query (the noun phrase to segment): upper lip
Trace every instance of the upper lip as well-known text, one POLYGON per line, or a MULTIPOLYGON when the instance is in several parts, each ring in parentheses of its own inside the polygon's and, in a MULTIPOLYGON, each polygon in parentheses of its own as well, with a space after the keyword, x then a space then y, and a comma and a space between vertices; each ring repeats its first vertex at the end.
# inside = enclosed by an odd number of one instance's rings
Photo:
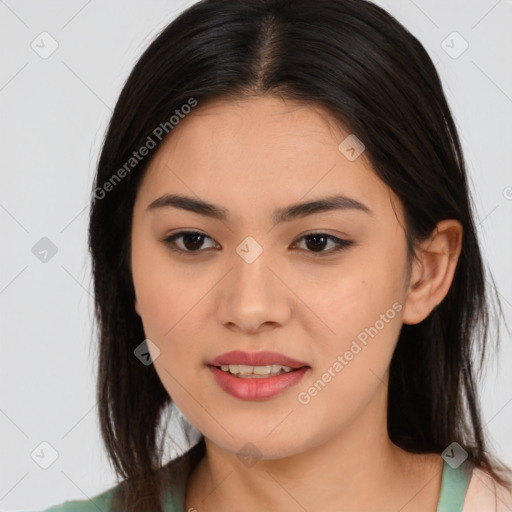
POLYGON ((304 362, 299 361, 279 353, 270 351, 253 352, 235 351, 231 351, 222 354, 216 357, 208 364, 212 366, 230 365, 239 364, 251 366, 263 366, 275 364, 286 366, 297 369, 308 365, 304 362))

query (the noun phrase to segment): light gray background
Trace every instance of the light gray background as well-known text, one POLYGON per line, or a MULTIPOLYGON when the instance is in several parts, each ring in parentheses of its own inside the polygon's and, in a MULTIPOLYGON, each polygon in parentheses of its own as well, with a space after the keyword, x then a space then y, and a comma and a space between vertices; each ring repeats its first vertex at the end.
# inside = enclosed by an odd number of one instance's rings
MULTIPOLYGON (((68 499, 87 499, 117 483, 100 442, 95 406, 95 348, 92 338, 92 305, 90 263, 86 247, 89 193, 102 138, 111 112, 123 84, 134 63, 156 34, 192 1, 46 1, 0 0, 0 98, 1 162, 0 219, 2 231, 0 278, 1 343, 0 460, 0 511, 39 510, 68 499), (42 237, 50 238, 58 252, 43 263, 31 250, 42 237), (59 456, 48 469, 43 469, 33 460, 48 461, 52 451, 40 443, 48 442, 59 456), (39 54, 51 49, 52 39, 40 34, 46 30, 59 46, 47 59, 39 54)), ((512 1, 392 0, 377 2, 396 17, 424 44, 438 69, 461 136, 476 202, 478 230, 485 256, 498 286, 507 322, 512 325, 512 280, 510 271, 512 259, 512 158, 510 148, 512 141, 512 1), (455 31, 470 45, 459 57, 465 44, 455 31)), ((512 362, 511 335, 503 330, 501 357, 491 364, 481 386, 485 430, 492 437, 494 451, 512 465, 512 372, 508 371, 512 362)), ((169 456, 177 454, 170 445, 169 456)))

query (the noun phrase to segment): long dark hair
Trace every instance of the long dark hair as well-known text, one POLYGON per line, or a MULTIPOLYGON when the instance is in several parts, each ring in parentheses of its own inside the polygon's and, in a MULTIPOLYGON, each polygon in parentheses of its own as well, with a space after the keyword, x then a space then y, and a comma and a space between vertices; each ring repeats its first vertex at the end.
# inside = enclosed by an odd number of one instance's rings
POLYGON ((139 59, 124 86, 114 110, 100 156, 91 204, 89 236, 95 292, 95 308, 99 339, 98 402, 102 437, 116 473, 123 478, 123 510, 161 511, 159 495, 163 484, 156 476, 162 464, 159 424, 171 401, 152 365, 144 366, 134 355, 135 348, 145 339, 142 323, 135 311, 130 259, 130 232, 133 206, 138 186, 146 168, 166 135, 173 136, 171 118, 195 102, 198 110, 206 101, 219 98, 233 99, 270 94, 326 107, 345 129, 362 140, 377 175, 395 192, 404 206, 409 253, 413 256, 415 244, 427 238, 441 219, 457 219, 463 226, 462 250, 451 288, 443 301, 418 325, 403 325, 390 367, 388 422, 390 440, 407 451, 419 453, 440 453, 455 441, 465 448, 470 462, 504 484, 507 480, 499 475, 506 467, 488 452, 480 415, 476 381, 489 351, 487 280, 476 232, 463 155, 455 125, 435 67, 421 43, 384 9, 364 0, 202 0, 182 13, 160 33, 139 59), (151 144, 152 148, 144 158, 133 159, 133 152, 151 144))

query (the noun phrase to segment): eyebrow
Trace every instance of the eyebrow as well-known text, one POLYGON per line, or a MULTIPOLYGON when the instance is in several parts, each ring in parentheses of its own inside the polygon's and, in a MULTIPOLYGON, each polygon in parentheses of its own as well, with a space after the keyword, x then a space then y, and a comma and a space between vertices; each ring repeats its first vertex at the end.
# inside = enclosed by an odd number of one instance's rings
MULTIPOLYGON (((279 208, 274 211, 272 215, 272 219, 275 224, 286 222, 318 213, 335 210, 354 210, 363 212, 373 216, 373 213, 370 208, 359 201, 342 195, 336 195, 312 200, 314 201, 293 204, 283 208, 279 208)), ((198 199, 187 196, 175 194, 166 194, 150 203, 146 210, 153 211, 162 208, 172 207, 181 209, 222 221, 228 221, 230 218, 229 210, 214 204, 198 199)))

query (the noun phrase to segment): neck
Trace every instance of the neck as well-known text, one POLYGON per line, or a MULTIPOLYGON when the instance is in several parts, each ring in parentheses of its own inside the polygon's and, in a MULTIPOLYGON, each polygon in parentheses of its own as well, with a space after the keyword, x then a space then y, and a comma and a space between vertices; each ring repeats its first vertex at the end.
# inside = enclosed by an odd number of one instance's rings
POLYGON ((386 416, 386 399, 373 401, 352 424, 325 443, 280 459, 261 459, 252 464, 247 464, 234 454, 224 450, 206 437, 206 454, 190 476, 185 502, 186 510, 210 511, 243 509, 248 512, 265 509, 274 510, 311 511, 339 511, 341 503, 345 512, 374 512, 395 511, 435 512, 439 497, 443 465, 441 457, 436 454, 421 455, 408 453, 392 443, 387 433, 386 416))

